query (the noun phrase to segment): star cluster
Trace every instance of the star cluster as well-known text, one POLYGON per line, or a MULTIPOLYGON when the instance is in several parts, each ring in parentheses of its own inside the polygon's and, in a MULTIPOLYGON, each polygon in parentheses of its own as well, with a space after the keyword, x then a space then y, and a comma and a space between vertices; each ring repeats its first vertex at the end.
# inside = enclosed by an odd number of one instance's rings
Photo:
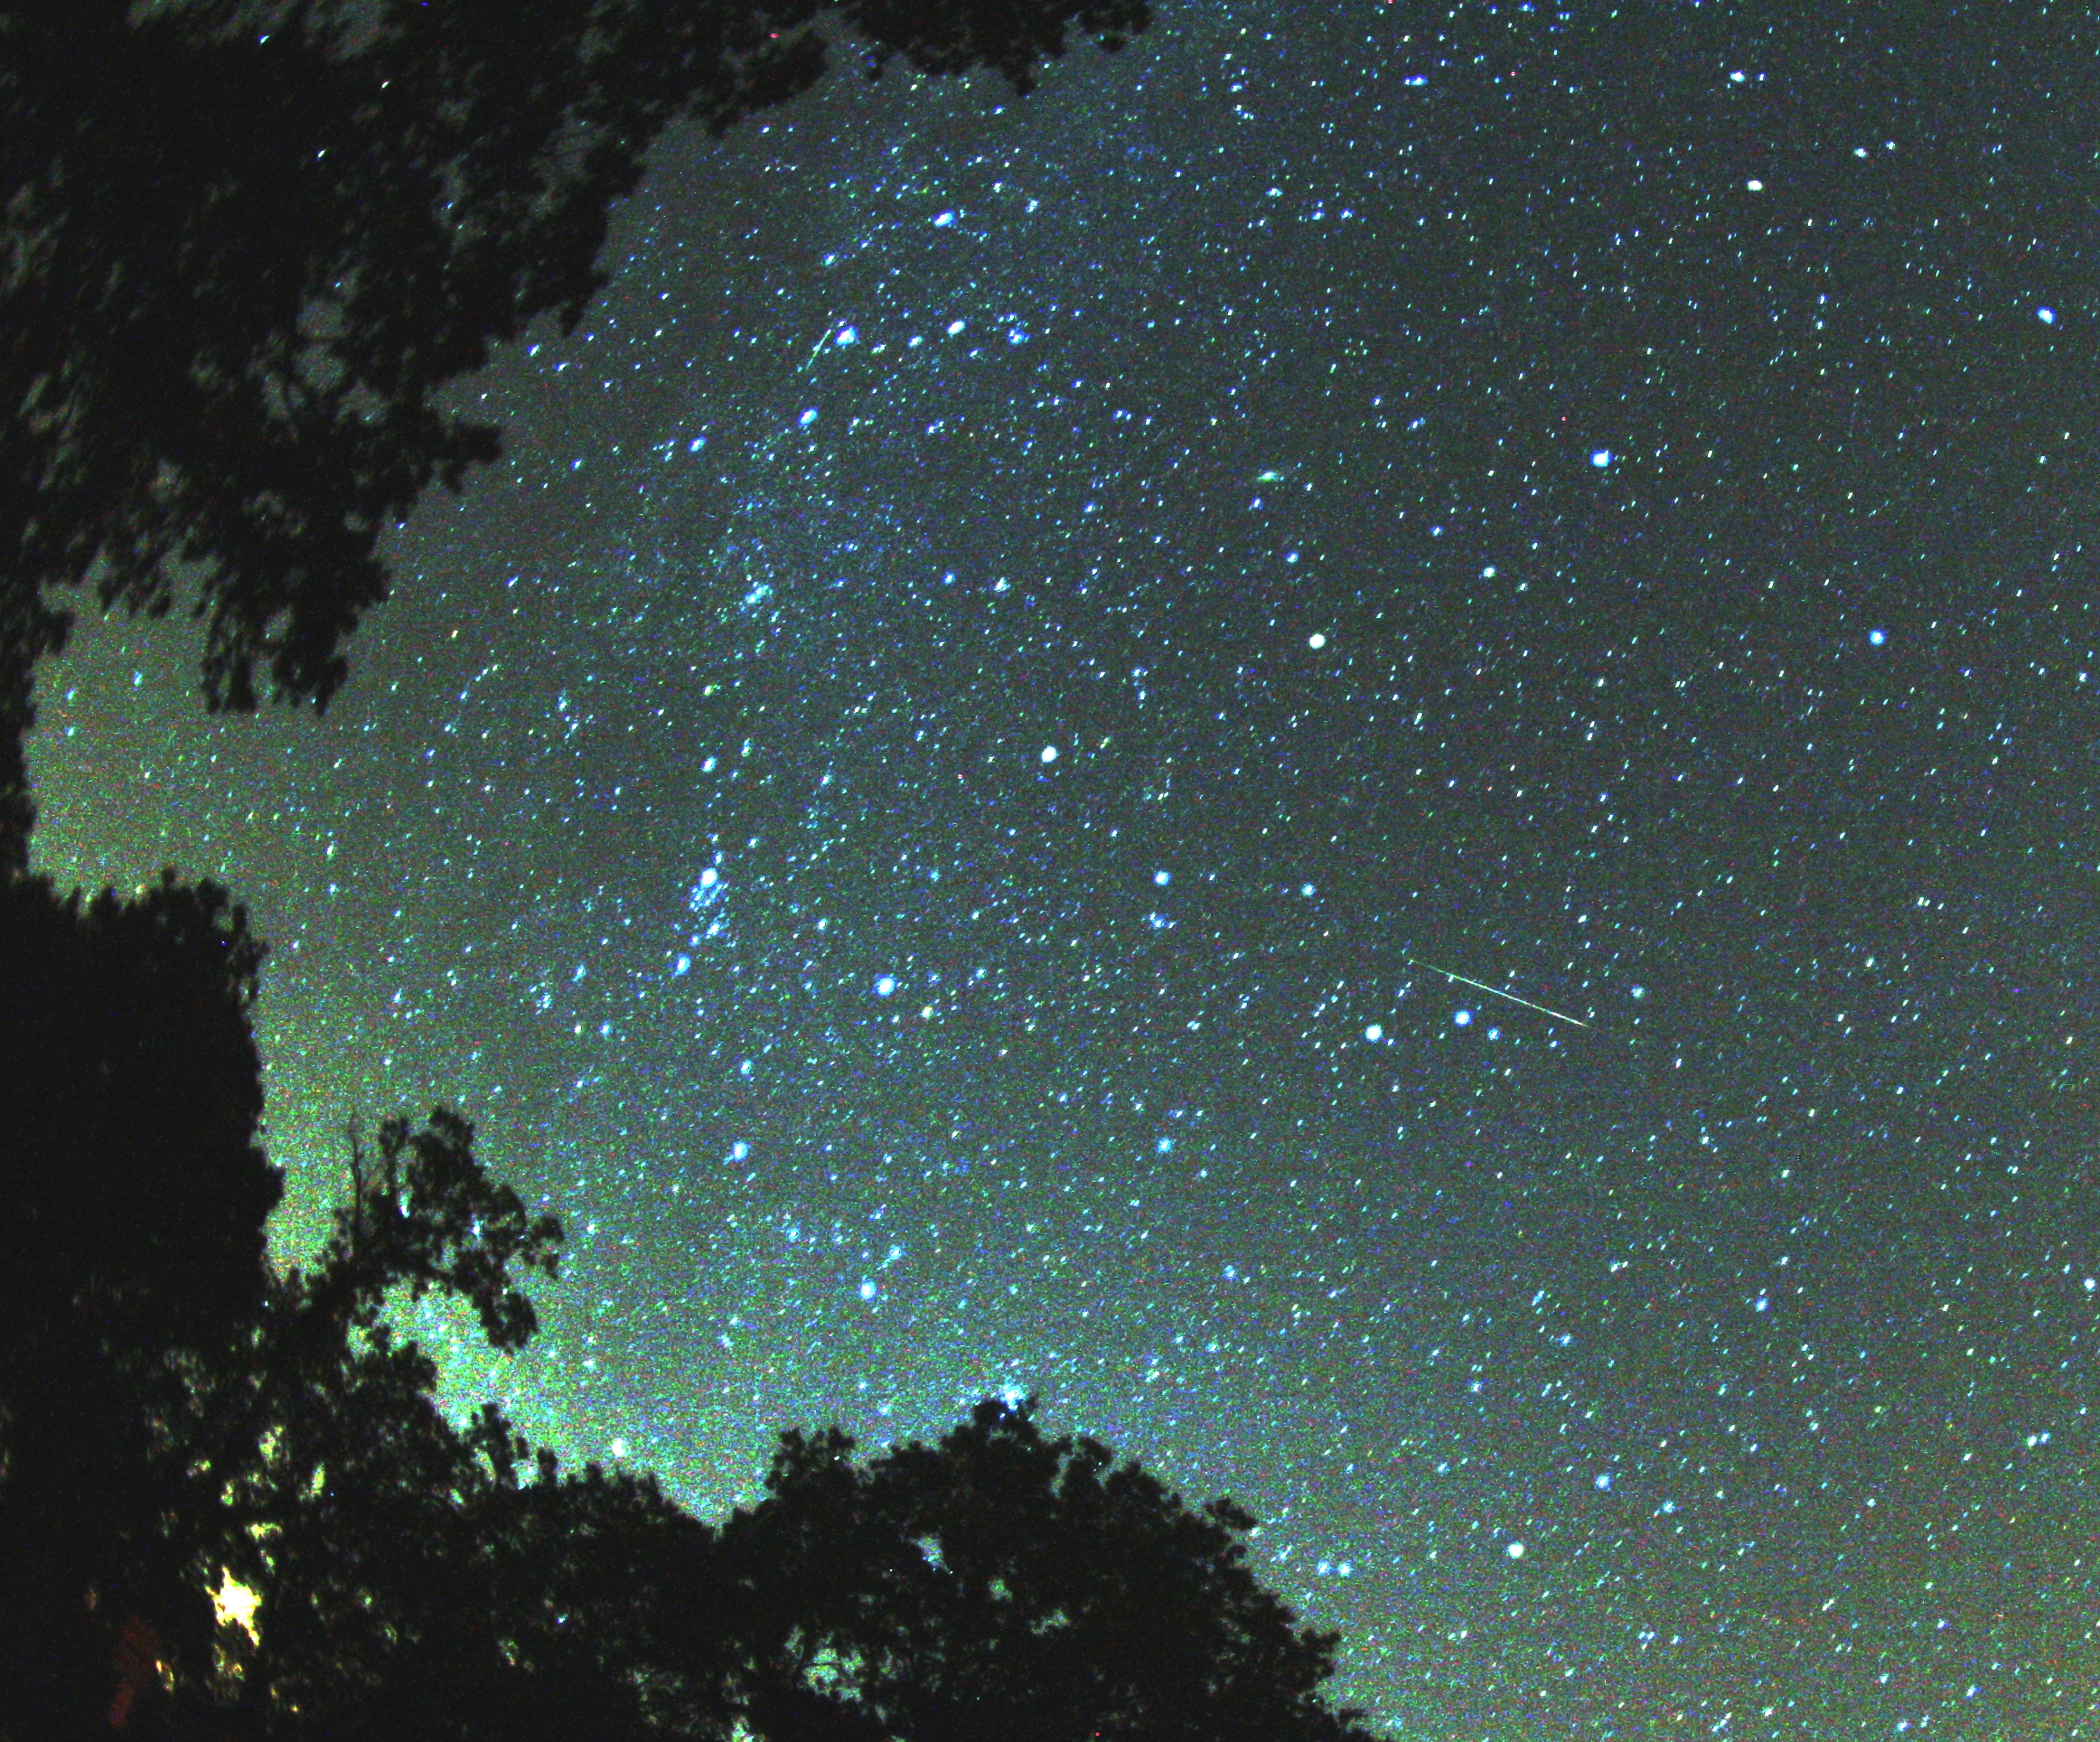
POLYGON ((774 1427, 836 1419, 876 1440, 930 1431, 997 1391, 1258 1513, 1262 1576, 1346 1642, 1344 1692, 1402 1736, 2094 1736, 2094 1130, 2096 679, 2092 25, 2068 14, 1912 7, 1176 6, 1120 58, 1075 57, 1023 103, 987 83, 839 82, 725 143, 672 139, 614 230, 614 283, 575 335, 539 334, 470 386, 511 451, 458 504, 433 501, 398 542, 398 594, 353 645, 353 681, 325 718, 199 719, 179 635, 103 626, 43 676, 38 864, 66 880, 135 882, 164 860, 231 881, 277 945, 261 1006, 274 1155, 293 1171, 281 1247, 310 1244, 334 1185, 343 1119, 445 1098, 475 1117, 491 1163, 567 1217, 573 1252, 536 1347, 506 1364, 431 1317, 463 1400, 492 1388, 566 1450, 653 1467, 703 1508, 748 1494, 774 1427))

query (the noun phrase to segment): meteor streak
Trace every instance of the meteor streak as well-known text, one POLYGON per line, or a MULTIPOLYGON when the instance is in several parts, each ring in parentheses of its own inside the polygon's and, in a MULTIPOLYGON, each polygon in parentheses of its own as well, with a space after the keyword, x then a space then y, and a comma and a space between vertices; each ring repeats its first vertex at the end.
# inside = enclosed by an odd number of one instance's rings
POLYGON ((1457 972, 1418 959, 1404 959, 1412 965, 1439 973, 1449 980, 1474 988, 1487 994, 1536 1011, 1579 1028, 1590 1029, 1592 1025, 1570 1015, 1499 988, 1457 972))

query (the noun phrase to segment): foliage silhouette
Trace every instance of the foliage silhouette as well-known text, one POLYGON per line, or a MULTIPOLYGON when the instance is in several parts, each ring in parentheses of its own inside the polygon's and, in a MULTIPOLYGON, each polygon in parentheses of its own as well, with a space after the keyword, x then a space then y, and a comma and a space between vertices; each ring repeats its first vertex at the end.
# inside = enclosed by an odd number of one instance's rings
POLYGON ((437 1369, 416 1344, 398 1340, 384 1316, 388 1297, 450 1294, 475 1311, 492 1346, 522 1347, 537 1325, 518 1273, 556 1271, 562 1232, 553 1217, 530 1218, 513 1191, 491 1180, 473 1153, 472 1126, 442 1108, 419 1132, 396 1119, 380 1127, 375 1166, 353 1140, 349 1201, 337 1211, 333 1236, 313 1268, 268 1277, 261 1306, 231 1361, 202 1375, 179 1481, 166 1485, 157 1567, 197 1594, 230 1577, 254 1595, 261 1655, 243 1631, 222 1624, 169 1641, 177 1687, 206 1712, 230 1703, 252 1732, 274 1734, 298 1710, 348 1733, 419 1685, 443 1662, 465 1690, 474 1664, 434 1645, 428 1616, 486 1638, 499 1611, 476 1586, 475 1508, 493 1489, 513 1486, 521 1444, 493 1405, 462 1433, 436 1403, 437 1369))
POLYGON ((1253 1578, 1242 1541, 1254 1521, 1226 1501, 1195 1511, 1135 1463, 1118 1466, 1099 1441, 1043 1438, 1030 1413, 989 1400, 935 1447, 910 1443, 857 1466, 845 1436, 784 1434, 760 1505, 728 1521, 721 1542, 744 1620, 737 1668, 739 1703, 753 1732, 773 1742, 805 1737, 943 1738, 943 1742, 1065 1742, 1071 1737, 1368 1742, 1357 1713, 1334 1710, 1317 1692, 1333 1670, 1336 1636, 1298 1628, 1291 1612, 1253 1578))
MULTIPOLYGON (((296 1525, 326 1531, 342 1556, 373 1552, 340 1514, 355 1505, 418 1519, 436 1554, 465 1502, 517 1461, 508 1427, 493 1414, 460 1434, 432 1401, 436 1371, 414 1345, 397 1344, 382 1317, 388 1296, 445 1292, 467 1304, 496 1347, 520 1347, 536 1325, 520 1278, 555 1269, 561 1231, 490 1178, 472 1152, 472 1127, 441 1108, 420 1131, 398 1119, 381 1126, 370 1166, 354 1145, 351 1195, 312 1269, 278 1273, 265 1261, 265 1222, 281 1189, 257 1141, 263 1092, 248 1016, 262 951, 221 889, 179 885, 171 875, 136 898, 60 899, 42 879, 0 879, 0 1737, 84 1736, 117 1713, 134 1728, 163 1704, 136 1675, 164 1662, 177 1689, 211 1687, 230 1644, 211 1599, 227 1570, 273 1595, 282 1583, 263 1577, 279 1538, 291 1552, 296 1525), (135 1672, 113 1700, 113 1665, 135 1672)), ((325 1601, 325 1583, 308 1581, 300 1602, 325 1601)), ((288 1647, 300 1634, 291 1617, 277 1629, 288 1647)))
POLYGON ((107 1662, 108 1635, 124 1615, 83 1618, 89 1592, 109 1594, 136 1575, 158 1527, 156 1491, 199 1365, 223 1358, 263 1300, 264 1221, 280 1189, 256 1141, 262 1091, 247 1014, 262 949, 248 935, 244 913, 211 884, 184 888, 170 877, 133 901, 61 899, 41 880, 0 882, 0 1172, 6 1197, 0 1230, 0 1679, 54 1711, 70 1709, 88 1664, 107 1662))
POLYGON ((1304 1630, 1248 1570, 1242 1539, 1252 1522, 1227 1503, 1193 1511, 1155 1479, 1092 1441, 1044 1438, 1027 1411, 989 1401, 936 1446, 907 1445, 858 1465, 844 1436, 783 1434, 764 1499, 714 1531, 673 1505, 648 1478, 590 1468, 564 1477, 543 1452, 531 1480, 518 1479, 525 1447, 492 1409, 458 1436, 417 1403, 430 1375, 394 1349, 383 1400, 345 1393, 345 1413, 318 1438, 347 1450, 352 1423, 394 1422, 393 1435, 361 1430, 357 1462, 329 1466, 304 1506, 285 1510, 243 1573, 262 1593, 256 1634, 226 1654, 239 1665, 187 1698, 188 1728, 284 1738, 595 1737, 764 1742, 1035 1742, 1094 1737, 1139 1742, 1373 1742, 1355 1713, 1336 1710, 1319 1692, 1333 1666, 1335 1636, 1304 1630))
POLYGON ((103 604, 160 615, 180 598, 206 623, 203 684, 211 707, 253 708, 259 689, 323 706, 344 679, 346 639, 388 588, 376 542, 436 479, 451 488, 500 452, 496 430, 442 407, 436 393, 546 313, 571 329, 605 276, 596 266, 611 202, 637 185, 650 143, 680 117, 718 132, 811 86, 828 61, 820 9, 857 39, 871 74, 895 58, 933 74, 989 67, 1021 89, 1076 30, 1112 49, 1148 22, 1145 0, 447 0, 0 1, 0 399, 13 409, 0 437, 0 862, 23 866, 33 810, 21 762, 34 660, 62 645, 70 618, 54 594, 89 584, 103 604))

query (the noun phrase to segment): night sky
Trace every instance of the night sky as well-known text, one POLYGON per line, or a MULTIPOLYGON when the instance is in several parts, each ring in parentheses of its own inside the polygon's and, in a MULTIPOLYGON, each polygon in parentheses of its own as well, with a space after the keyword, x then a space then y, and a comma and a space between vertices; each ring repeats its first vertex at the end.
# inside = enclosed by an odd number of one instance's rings
POLYGON ((1168 5, 1140 45, 1054 68, 1039 92, 851 77, 725 142, 668 140, 610 247, 618 278, 577 333, 511 351, 466 392, 509 429, 509 457, 400 535, 398 594, 352 643, 353 679, 328 714, 206 721, 185 630, 98 627, 43 675, 37 864, 64 882, 136 884, 164 861, 231 882, 275 946, 260 1004, 273 1154, 292 1175, 279 1250, 312 1247, 353 1118, 457 1104, 492 1166, 566 1217, 572 1254, 533 1351, 506 1364, 431 1316, 463 1402, 492 1388, 567 1453, 652 1468, 706 1513, 752 1492, 774 1428, 838 1419, 875 1441, 937 1431, 987 1392, 1039 1393, 1045 1416, 1257 1513, 1261 1576, 1347 1642, 1342 1692, 1405 1737, 2067 1738, 2100 1735, 2095 952, 2100 938, 2097 27, 2076 6, 1168 5))

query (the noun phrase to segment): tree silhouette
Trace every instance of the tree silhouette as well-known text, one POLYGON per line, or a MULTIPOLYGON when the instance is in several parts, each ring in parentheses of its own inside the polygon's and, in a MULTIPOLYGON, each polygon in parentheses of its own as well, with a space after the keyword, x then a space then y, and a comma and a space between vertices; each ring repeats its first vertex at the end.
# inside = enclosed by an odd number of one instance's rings
POLYGON ((247 1013, 262 951, 220 889, 181 886, 170 877, 132 902, 61 900, 40 880, 0 881, 0 1678, 41 1709, 78 1718, 124 1619, 122 1587, 137 1576, 159 1523, 155 1494, 201 1367, 224 1359, 264 1299, 264 1222, 280 1189, 256 1141, 262 1091, 247 1013))
POLYGON ((610 203, 637 184, 650 143, 681 117, 718 132, 810 87, 827 65, 822 9, 857 40, 871 73, 896 57, 933 74, 989 67, 1022 89, 1075 29, 1111 48, 1148 21, 1144 0, 209 0, 148 6, 128 0, 0 0, 0 396, 12 415, 0 428, 0 863, 23 864, 32 809, 21 763, 33 661, 62 644, 70 618, 56 595, 89 584, 104 604, 159 615, 180 600, 206 622, 203 681, 211 707, 250 709, 264 690, 323 705, 344 679, 346 638, 388 588, 375 543, 436 479, 453 488, 500 452, 496 430, 440 407, 435 395, 545 313, 571 329, 605 277, 596 266, 610 203))
MULTIPOLYGON (((415 1522, 422 1554, 441 1553, 445 1527, 516 1457, 507 1424, 491 1414, 463 1436, 435 1405, 436 1370, 414 1345, 397 1344, 382 1317, 387 1298, 443 1291, 466 1302, 496 1347, 521 1346, 536 1324, 519 1277, 554 1269, 561 1231, 489 1177, 473 1154, 471 1126, 441 1108, 420 1131, 395 1119, 381 1127, 370 1163, 353 1147, 351 1192, 328 1247, 310 1270, 274 1271, 265 1260, 265 1221, 281 1189, 256 1139, 263 1094, 248 1016, 262 951, 221 889, 179 885, 171 875, 133 900, 59 898, 42 879, 0 879, 0 1737, 21 1742, 146 1722, 164 1672, 178 1690, 211 1688, 231 1644, 211 1599, 227 1573, 273 1597, 283 1585, 272 1569, 303 1541, 324 1541, 353 1562, 388 1539, 360 1528, 356 1510, 415 1522)), ((298 1615, 343 1586, 302 1573, 299 1598, 280 1603, 285 1652, 300 1639, 298 1615)))
POLYGON ((769 1742, 811 1737, 1065 1742, 1071 1737, 1365 1742, 1357 1714, 1331 1709, 1317 1691, 1333 1670, 1336 1636, 1306 1631, 1248 1569, 1242 1540, 1254 1521, 1226 1501, 1195 1511, 1136 1464, 1120 1465, 1093 1439, 1044 1438, 1028 1410, 988 1400, 935 1447, 904 1445, 859 1467, 844 1435, 785 1435, 768 1479, 768 1500, 727 1524, 721 1544, 745 1621, 737 1682, 745 1722, 769 1742))
MULTIPOLYGON (((270 1587, 234 1683, 242 1735, 326 1738, 591 1737, 788 1742, 1069 1742, 1075 1737, 1152 1742, 1373 1742, 1355 1713, 1335 1709, 1320 1692, 1333 1668, 1335 1636, 1304 1630, 1245 1566, 1246 1516, 1225 1502, 1195 1511, 1148 1474, 1092 1441, 1044 1438, 1028 1412, 989 1400, 936 1446, 906 1445, 858 1465, 844 1436, 783 1434, 764 1501, 713 1531, 668 1502, 649 1479, 590 1469, 564 1478, 543 1453, 534 1479, 517 1479, 525 1449, 492 1410, 464 1437, 437 1427, 414 1455, 384 1444, 340 1477, 347 1502, 315 1500, 305 1515, 286 1514, 250 1572, 270 1587)), ((414 1419, 406 1394, 353 1405, 343 1420, 414 1419)), ((230 1706, 198 1700, 196 1727, 230 1706)))
POLYGON ((522 1347, 537 1325, 517 1273, 556 1270, 562 1232, 551 1216, 530 1217, 512 1190, 492 1180, 473 1153, 473 1128, 442 1108, 419 1132, 397 1118, 381 1126, 371 1161, 353 1141, 349 1200, 335 1213, 333 1235, 314 1267, 269 1277, 261 1306, 231 1359, 199 1374, 177 1472, 161 1485, 163 1531, 153 1558, 161 1593, 178 1587, 191 1603, 162 1602, 193 1624, 183 1634, 158 1621, 178 1690, 210 1710, 227 1701, 266 1733, 297 1710, 350 1725, 386 1690, 415 1687, 414 1663, 433 1662, 420 1615, 489 1631, 495 1610, 489 1591, 475 1591, 474 1510, 493 1489, 513 1485, 521 1443, 492 1405, 463 1434, 436 1403, 436 1368, 415 1344, 398 1341, 384 1316, 389 1299, 444 1292, 472 1307, 493 1347, 522 1347), (252 1594, 262 1655, 221 1621, 199 1630, 197 1601, 229 1577, 252 1594))

